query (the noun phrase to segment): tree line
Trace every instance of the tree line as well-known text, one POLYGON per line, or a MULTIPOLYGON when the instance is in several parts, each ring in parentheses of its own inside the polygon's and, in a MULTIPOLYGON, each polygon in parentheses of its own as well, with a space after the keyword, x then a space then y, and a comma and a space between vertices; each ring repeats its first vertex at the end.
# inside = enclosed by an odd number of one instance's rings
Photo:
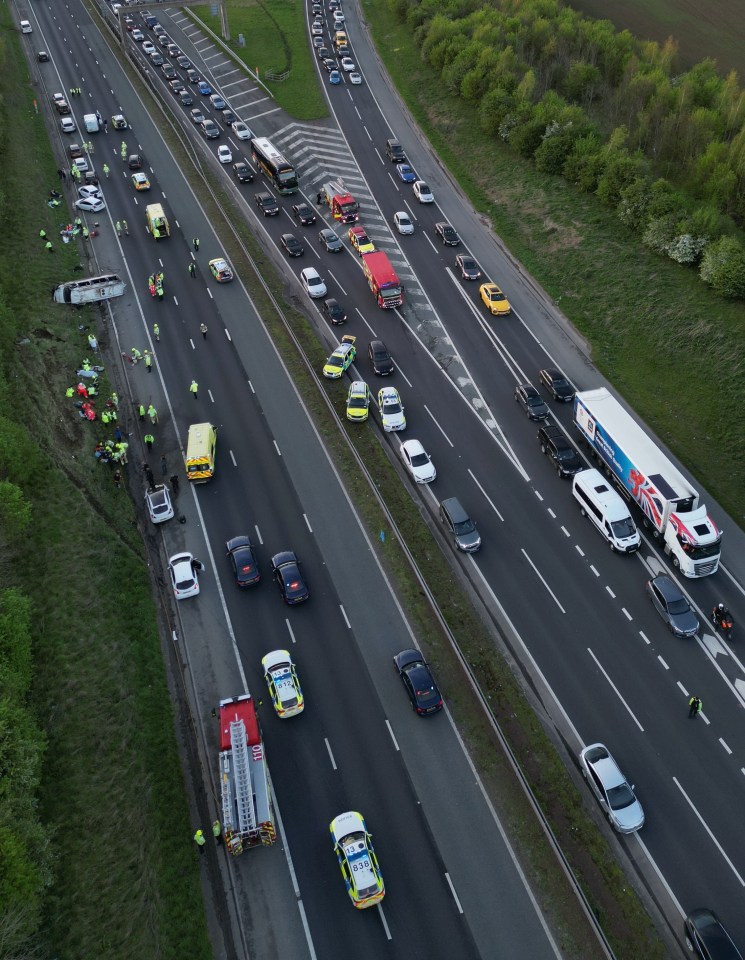
POLYGON ((724 297, 745 298, 745 98, 735 71, 721 77, 712 59, 703 60, 686 72, 676 72, 677 46, 671 38, 664 44, 639 40, 608 22, 593 19, 551 0, 388 0, 397 16, 411 27, 423 60, 438 72, 446 89, 476 107, 482 129, 543 172, 558 175, 613 207, 621 223, 637 232, 645 246, 697 270, 701 279, 724 297))

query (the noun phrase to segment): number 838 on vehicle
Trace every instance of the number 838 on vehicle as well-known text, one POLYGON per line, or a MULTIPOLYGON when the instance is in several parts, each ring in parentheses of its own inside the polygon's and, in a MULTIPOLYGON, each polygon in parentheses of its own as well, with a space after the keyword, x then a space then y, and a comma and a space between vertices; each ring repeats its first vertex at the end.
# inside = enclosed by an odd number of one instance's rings
POLYGON ((383 900, 385 893, 385 887, 373 846, 371 837, 361 814, 355 811, 350 811, 339 815, 330 823, 330 831, 342 875, 351 900, 357 909, 365 909, 383 900))

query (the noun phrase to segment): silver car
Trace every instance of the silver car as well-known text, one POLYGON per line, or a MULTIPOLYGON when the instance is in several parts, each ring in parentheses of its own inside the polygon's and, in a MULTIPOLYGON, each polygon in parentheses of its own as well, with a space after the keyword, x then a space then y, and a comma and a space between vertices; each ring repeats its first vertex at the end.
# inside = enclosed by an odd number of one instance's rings
POLYGON ((671 633, 680 637, 691 637, 698 634, 700 626, 698 619, 685 596, 669 576, 665 575, 660 575, 648 581, 646 587, 648 596, 661 618, 666 622, 671 633))
POLYGON ((584 748, 579 757, 582 772, 612 827, 620 833, 627 834, 638 831, 644 825, 645 819, 642 807, 634 794, 633 785, 629 784, 608 749, 602 743, 595 743, 584 748))

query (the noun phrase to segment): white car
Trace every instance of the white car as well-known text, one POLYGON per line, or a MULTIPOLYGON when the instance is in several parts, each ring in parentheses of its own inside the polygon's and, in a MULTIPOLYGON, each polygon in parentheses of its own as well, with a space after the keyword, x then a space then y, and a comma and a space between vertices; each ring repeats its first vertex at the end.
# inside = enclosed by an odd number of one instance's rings
POLYGON ((320 24, 314 23, 311 28, 312 36, 322 36, 323 32, 323 28, 320 24))
POLYGON ((642 806, 634 794, 633 785, 629 784, 608 749, 602 743, 595 743, 584 748, 579 757, 582 773, 613 828, 624 835, 638 831, 644 824, 645 818, 642 806))
POLYGON ((362 85, 362 76, 357 72, 351 72, 349 78, 350 83, 354 85, 362 85))
POLYGON ((132 39, 136 42, 144 42, 144 33, 139 29, 134 29, 131 34, 132 39))
POLYGON ((301 282, 309 296, 314 299, 325 297, 327 293, 327 288, 323 280, 315 268, 309 267, 303 269, 300 274, 301 282))
POLYGON ((302 712, 304 708, 304 701, 301 689, 290 653, 286 650, 275 650, 264 656, 261 661, 265 680, 277 715, 283 719, 294 716, 302 712))
POLYGON ((414 226, 410 216, 407 212, 401 211, 395 213, 393 218, 394 224, 399 234, 406 235, 414 234, 414 226))
POLYGON ((142 50, 144 54, 150 56, 156 49, 154 45, 151 41, 144 41, 142 46, 142 50))
POLYGON ((430 483, 436 479, 436 470, 422 444, 417 440, 408 440, 401 444, 400 454, 404 464, 416 483, 421 484, 430 483))
POLYGON ((217 152, 218 160, 223 164, 228 164, 232 162, 233 158, 232 153, 230 149, 227 145, 220 145, 217 152))
POLYGON ((63 117, 60 121, 60 127, 63 133, 68 134, 75 132, 77 128, 74 119, 70 117, 63 117))
POLYGON ((177 600, 184 599, 198 595, 200 591, 197 574, 197 570, 203 569, 202 564, 194 558, 192 554, 187 552, 170 556, 168 563, 168 567, 175 596, 177 600))
POLYGON ((155 524, 164 522, 174 517, 175 513, 172 503, 168 487, 163 484, 158 484, 153 491, 149 490, 145 495, 145 499, 150 519, 155 524))
POLYGON ((340 9, 336 9, 333 14, 334 24, 342 24, 346 21, 343 13, 340 9))
POLYGON ((406 426, 406 420, 399 393, 395 387, 384 387, 378 391, 378 409, 382 424, 385 432, 395 432, 404 430, 406 426))
POLYGON ((232 125, 232 131, 239 140, 247 140, 252 138, 253 134, 250 128, 242 121, 234 121, 232 125))
POLYGON ((350 72, 355 70, 355 65, 353 61, 350 57, 346 56, 341 58, 341 65, 342 69, 346 72, 350 72))
POLYGON ((413 186, 413 190, 414 194, 421 203, 434 203, 434 196, 425 181, 417 180, 413 186))
POLYGON ((76 201, 74 205, 76 209, 87 212, 96 213, 100 212, 107 208, 102 196, 94 196, 92 197, 85 197, 76 201))
POLYGON ((73 161, 73 165, 77 167, 81 174, 87 172, 89 168, 87 160, 85 157, 76 157, 73 161))
POLYGON ((100 186, 94 185, 84 185, 78 188, 78 195, 80 199, 89 198, 102 197, 102 192, 100 186))

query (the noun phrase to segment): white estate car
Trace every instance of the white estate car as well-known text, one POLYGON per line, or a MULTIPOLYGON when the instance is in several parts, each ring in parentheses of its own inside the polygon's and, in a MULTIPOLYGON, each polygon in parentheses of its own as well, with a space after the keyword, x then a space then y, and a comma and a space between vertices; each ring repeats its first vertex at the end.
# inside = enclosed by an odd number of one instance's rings
POLYGON ((429 456, 420 441, 412 439, 401 444, 400 453, 402 460, 408 471, 417 484, 422 484, 430 483, 436 479, 436 471, 429 456))

